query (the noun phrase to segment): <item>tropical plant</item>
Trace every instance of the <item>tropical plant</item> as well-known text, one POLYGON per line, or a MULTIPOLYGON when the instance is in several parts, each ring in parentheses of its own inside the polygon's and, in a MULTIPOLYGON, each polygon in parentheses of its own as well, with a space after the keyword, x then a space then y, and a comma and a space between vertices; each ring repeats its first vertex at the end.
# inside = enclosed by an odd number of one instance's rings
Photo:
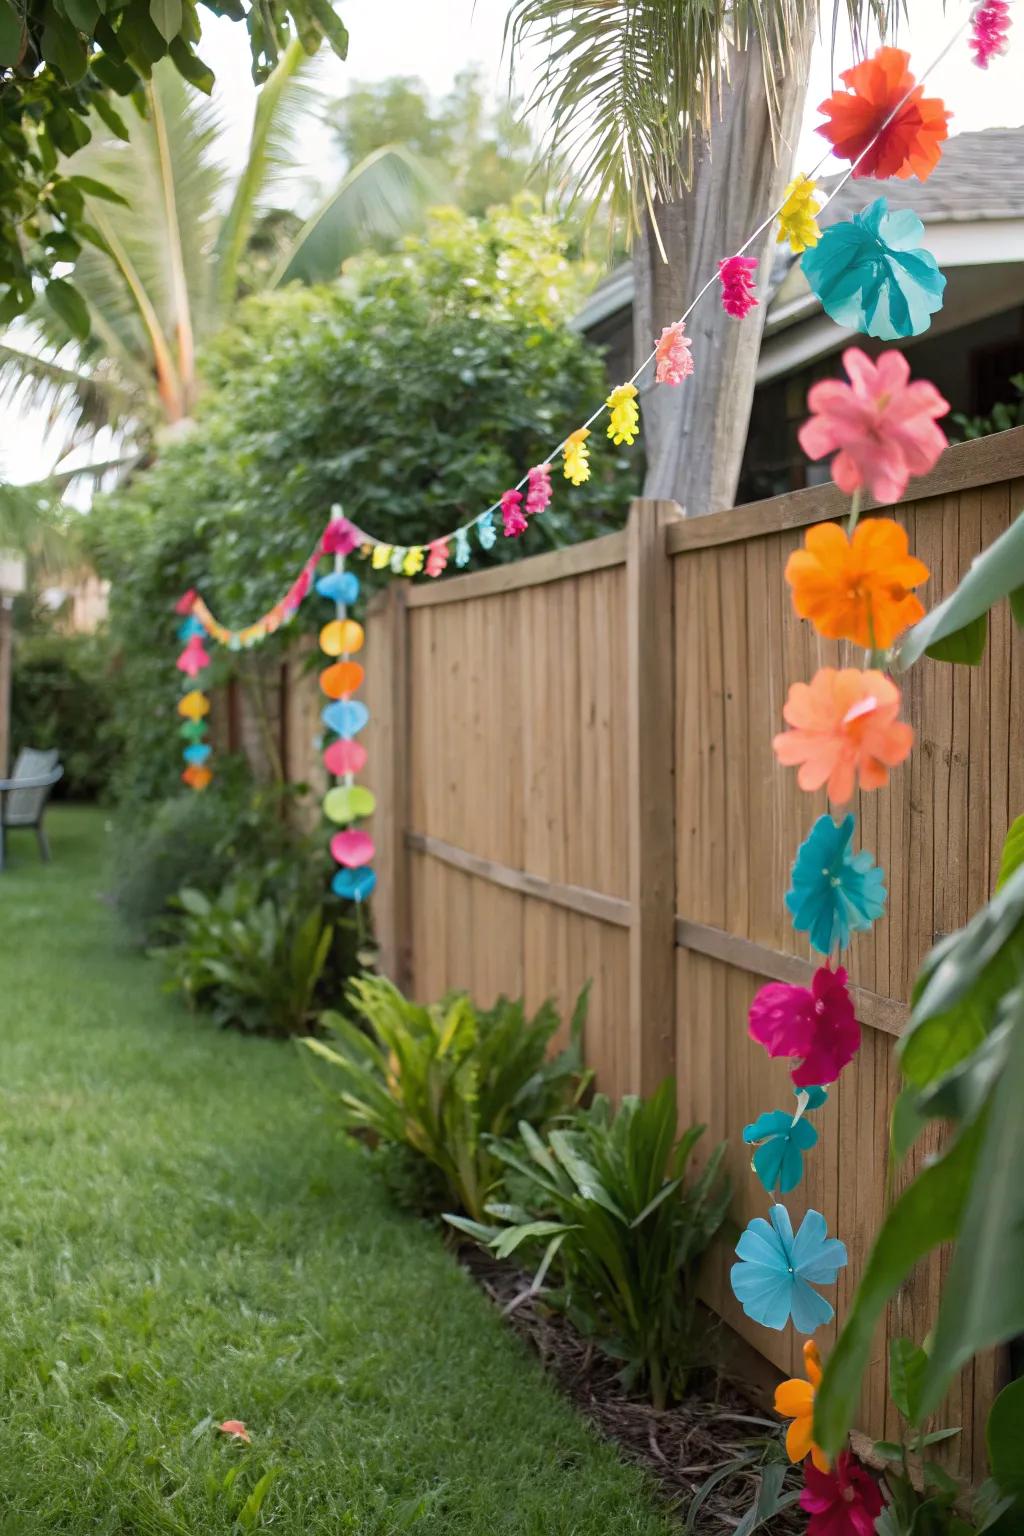
POLYGON ((696 1308, 696 1284, 700 1263, 725 1220, 730 1196, 729 1180, 719 1175, 726 1144, 715 1147, 699 1176, 686 1182, 688 1164, 705 1126, 691 1126, 678 1140, 675 1079, 667 1078, 649 1099, 627 1096, 615 1114, 604 1096, 543 1139, 524 1121, 518 1126, 522 1147, 496 1142, 492 1153, 517 1178, 513 1190, 518 1204, 489 1200, 484 1209, 492 1224, 448 1215, 449 1223, 486 1244, 503 1260, 522 1248, 540 1255, 532 1286, 622 1365, 625 1383, 649 1391, 656 1408, 681 1395, 701 1349, 696 1308))
MULTIPOLYGON (((303 48, 293 41, 258 94, 248 159, 232 189, 216 156, 219 121, 211 108, 166 61, 154 69, 136 106, 126 112, 124 138, 100 127, 89 145, 73 157, 87 215, 99 239, 78 257, 73 286, 63 282, 56 304, 52 284, 28 313, 28 339, 8 336, 0 348, 0 381, 5 399, 44 405, 68 425, 61 455, 91 448, 100 428, 114 428, 122 447, 115 467, 133 467, 163 433, 192 418, 199 391, 197 352, 232 316, 241 289, 257 282, 269 287, 334 278, 344 259, 376 237, 391 241, 421 224, 425 204, 439 193, 439 184, 404 147, 384 146, 352 168, 308 221, 293 231, 272 204, 290 167, 294 128, 316 98, 302 77, 303 48), (277 248, 273 264, 247 260, 253 236, 277 248)), ((102 469, 112 467, 106 451, 102 469)))
POLYGON ((323 975, 334 938, 334 928, 325 918, 322 898, 309 903, 280 885, 287 866, 271 864, 261 875, 241 876, 229 882, 212 898, 186 885, 173 902, 180 914, 169 922, 170 942, 153 952, 168 967, 170 988, 181 990, 191 1008, 205 1007, 218 1023, 278 1035, 301 1035, 313 1025, 316 991, 323 975))
MULTIPOLYGON (((761 231, 748 253, 770 267, 773 231, 762 227, 766 212, 779 204, 791 171, 786 152, 796 139, 817 20, 848 18, 859 49, 868 21, 891 31, 902 8, 901 0, 642 0, 628 4, 605 0, 510 0, 506 30, 512 48, 532 47, 543 63, 530 106, 547 125, 548 156, 565 162, 580 197, 595 209, 609 202, 636 237, 633 254, 635 366, 647 358, 655 339, 714 274, 713 259, 737 251, 755 229, 761 231)), ((646 496, 675 499, 690 516, 706 514, 732 505, 742 459, 766 306, 763 302, 738 326, 714 303, 700 311, 699 388, 644 390, 643 414, 647 463, 646 496)))
MULTIPOLYGON (((89 143, 97 121, 122 139, 129 133, 114 100, 141 93, 157 62, 166 57, 185 80, 209 93, 215 78, 197 54, 201 14, 194 0, 123 0, 109 7, 100 0, 5 0, 0 6, 0 68, 4 76, 0 99, 0 325, 34 304, 36 280, 45 282, 49 303, 77 323, 81 316, 73 284, 52 274, 58 264, 76 261, 84 242, 103 245, 103 238, 91 220, 85 199, 110 196, 105 186, 62 162, 89 143)), ((259 5, 202 0, 204 10, 245 22, 250 41, 254 79, 261 80, 271 72, 294 34, 308 55, 316 52, 324 38, 341 58, 346 56, 349 35, 328 0, 262 0, 259 5)))
POLYGON ((977 415, 972 417, 960 412, 954 413, 951 419, 962 432, 965 440, 971 440, 994 434, 1024 425, 1024 373, 1019 373, 1010 377, 1009 382, 1018 398, 1010 403, 997 402, 988 415, 977 415))
POLYGON ((303 1044, 342 1074, 340 1101, 348 1129, 376 1140, 407 1146, 442 1172, 452 1201, 471 1216, 479 1218, 499 1179, 498 1139, 520 1121, 530 1126, 542 1126, 577 1100, 589 1080, 582 1067, 581 1043, 587 1002, 587 988, 579 996, 570 1025, 568 1046, 553 1059, 546 1052, 562 1020, 549 1000, 529 1019, 521 1002, 500 998, 491 1009, 478 1010, 465 994, 454 994, 427 1008, 410 1001, 386 978, 366 976, 353 980, 346 996, 352 1018, 330 1011, 321 1021, 335 1036, 336 1046, 311 1038, 303 1044))

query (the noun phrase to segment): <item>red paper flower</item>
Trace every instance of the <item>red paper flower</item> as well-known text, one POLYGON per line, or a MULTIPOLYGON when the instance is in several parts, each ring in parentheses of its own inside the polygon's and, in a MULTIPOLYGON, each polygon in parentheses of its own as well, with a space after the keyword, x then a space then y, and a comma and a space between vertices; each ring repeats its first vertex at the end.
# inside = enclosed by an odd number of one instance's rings
POLYGON ((830 1472, 820 1471, 809 1459, 804 1466, 805 1485, 799 1499, 800 1507, 810 1515, 807 1527, 808 1536, 873 1536, 875 1520, 883 1509, 883 1498, 877 1482, 851 1452, 842 1452, 830 1472))
POLYGON ((323 554, 338 554, 347 555, 355 549, 358 543, 358 535, 352 524, 342 517, 332 517, 323 534, 321 546, 323 554))
POLYGON ((985 69, 993 57, 1003 54, 1007 51, 1010 22, 1009 0, 985 0, 977 8, 972 19, 970 45, 976 65, 985 69))
POLYGON ((546 463, 529 469, 525 508, 526 516, 533 516, 543 512, 552 500, 552 488, 550 476, 550 465, 546 463))
POLYGON ((753 276, 758 264, 757 259, 737 255, 719 261, 719 276, 722 287, 722 303, 726 313, 741 320, 759 302, 754 292, 753 276))
POLYGON ((502 496, 500 505, 503 522, 505 537, 518 537, 527 530, 528 522, 521 509, 523 498, 522 492, 515 489, 505 490, 502 496))
POLYGON ((833 971, 826 965, 816 971, 810 988, 773 982, 761 988, 752 1001, 748 1017, 749 1036, 764 1047, 771 1058, 804 1058, 790 1073, 795 1088, 822 1086, 835 1081, 859 1049, 861 1035, 847 987, 847 972, 842 966, 833 971))
POLYGON ((448 547, 446 539, 439 539, 431 543, 428 547, 428 554, 425 569, 427 576, 436 578, 443 572, 448 562, 448 547))
POLYGON ((897 48, 881 47, 875 55, 839 75, 849 89, 834 92, 818 109, 830 120, 816 130, 832 144, 837 157, 854 162, 853 176, 879 179, 916 177, 925 180, 941 157, 941 144, 948 136, 948 116, 941 99, 923 97, 923 86, 915 86, 915 78, 908 68, 909 54, 897 48))

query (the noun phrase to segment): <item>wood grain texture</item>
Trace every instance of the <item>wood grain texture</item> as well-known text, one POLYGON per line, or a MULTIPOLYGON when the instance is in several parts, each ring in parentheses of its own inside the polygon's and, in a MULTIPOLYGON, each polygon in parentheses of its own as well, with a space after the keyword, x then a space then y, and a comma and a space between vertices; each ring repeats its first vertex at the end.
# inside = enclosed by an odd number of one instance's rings
POLYGON ((427 607, 477 599, 561 580, 624 563, 626 558, 625 534, 619 532, 528 559, 500 565, 469 574, 422 582, 410 587, 408 597, 409 607, 427 607))

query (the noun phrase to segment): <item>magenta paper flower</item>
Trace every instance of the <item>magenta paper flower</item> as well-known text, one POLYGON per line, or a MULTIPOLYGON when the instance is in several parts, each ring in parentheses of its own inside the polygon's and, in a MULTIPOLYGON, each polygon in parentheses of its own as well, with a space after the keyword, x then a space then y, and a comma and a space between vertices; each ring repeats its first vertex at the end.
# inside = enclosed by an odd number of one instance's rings
POLYGON ((347 555, 355 549, 359 541, 357 532, 351 523, 343 517, 332 517, 324 532, 321 546, 323 554, 336 554, 347 555))
POLYGON ((1009 0, 985 0, 975 11, 971 25, 970 45, 975 63, 982 68, 986 68, 993 57, 1004 54, 1008 47, 1008 34, 1011 22, 1009 0))
POLYGON ((552 488, 550 476, 550 465, 545 463, 529 469, 525 508, 526 516, 536 516, 544 511, 552 499, 552 488))
POLYGON ((509 489, 503 493, 500 504, 505 538, 518 537, 527 530, 528 522, 521 509, 523 498, 522 492, 515 489, 509 489))
POLYGON ((725 311, 735 318, 742 319, 759 302, 754 291, 753 276, 758 264, 757 258, 746 257, 737 255, 719 261, 719 276, 722 287, 722 304, 725 311))
POLYGON ((679 385, 694 372, 694 363, 691 353, 691 339, 686 335, 684 322, 680 320, 664 328, 656 346, 656 382, 660 384, 679 385))
POLYGON ((760 989, 750 1006, 748 1026, 751 1038, 760 1043, 771 1057, 804 1058, 791 1072, 792 1081, 798 1089, 834 1082, 860 1047, 860 1029, 848 991, 846 970, 840 966, 833 972, 827 965, 816 970, 810 989, 773 982, 760 989))

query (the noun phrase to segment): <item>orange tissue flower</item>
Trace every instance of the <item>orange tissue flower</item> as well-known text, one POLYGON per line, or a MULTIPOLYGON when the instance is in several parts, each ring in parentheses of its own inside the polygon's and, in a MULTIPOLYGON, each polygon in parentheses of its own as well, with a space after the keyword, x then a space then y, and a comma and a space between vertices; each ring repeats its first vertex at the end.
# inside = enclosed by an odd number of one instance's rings
POLYGON ((942 143, 948 136, 949 114, 939 98, 923 98, 923 86, 915 86, 915 77, 909 70, 909 54, 897 48, 882 47, 870 58, 840 74, 848 89, 836 91, 818 108, 829 120, 816 130, 833 145, 836 155, 855 163, 853 177, 926 179, 939 161, 942 143))
POLYGON ((849 802, 858 776, 862 791, 886 786, 889 769, 906 759, 913 745, 913 728, 897 719, 901 696, 898 687, 879 670, 820 668, 809 684, 793 683, 783 712, 790 729, 775 736, 773 743, 776 756, 784 766, 799 766, 798 782, 801 789, 813 792, 827 782, 829 799, 837 806, 849 802))
POLYGON ((793 1420, 787 1431, 786 1448, 790 1461, 794 1463, 801 1462, 810 1454, 817 1469, 826 1474, 831 1466, 830 1458, 815 1444, 812 1437, 815 1393, 823 1375, 819 1352, 813 1340, 808 1340, 803 1344, 804 1367, 808 1379, 794 1378, 779 1384, 775 1394, 775 1409, 778 1414, 793 1420))
POLYGON ((222 1422, 216 1426, 219 1431, 233 1439, 247 1444, 251 1443, 251 1437, 243 1421, 231 1419, 222 1422))
POLYGON ((865 648, 887 649, 904 630, 924 616, 924 607, 911 589, 928 580, 930 573, 927 565, 910 555, 906 531, 891 518, 868 518, 858 523, 851 540, 840 525, 826 522, 808 530, 803 549, 790 554, 784 574, 792 589, 794 608, 799 616, 810 620, 825 638, 845 638, 865 648))

